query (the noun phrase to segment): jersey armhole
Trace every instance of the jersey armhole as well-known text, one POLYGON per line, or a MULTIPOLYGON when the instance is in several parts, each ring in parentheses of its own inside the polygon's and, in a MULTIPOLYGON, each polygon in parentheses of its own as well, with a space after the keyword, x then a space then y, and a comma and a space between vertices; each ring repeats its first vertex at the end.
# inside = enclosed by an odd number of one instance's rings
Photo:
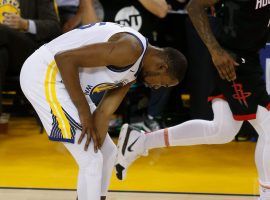
MULTIPOLYGON (((137 61, 136 62, 130 65, 123 67, 120 68, 116 66, 110 65, 106 66, 108 69, 114 72, 123 72, 129 70, 137 61)), ((144 47, 143 43, 139 37, 133 33, 124 31, 122 32, 117 32, 120 33, 126 33, 131 35, 136 38, 139 42, 139 43, 142 48, 142 52, 139 58, 144 54, 146 49, 148 45, 148 42, 147 38, 145 38, 146 42, 146 47, 144 47)))

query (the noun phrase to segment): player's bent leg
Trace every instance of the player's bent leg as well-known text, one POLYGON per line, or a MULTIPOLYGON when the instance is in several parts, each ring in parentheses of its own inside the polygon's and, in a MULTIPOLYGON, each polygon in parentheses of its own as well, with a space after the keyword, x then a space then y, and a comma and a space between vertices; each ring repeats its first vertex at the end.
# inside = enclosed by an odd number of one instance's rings
POLYGON ((243 121, 235 121, 229 106, 227 102, 221 99, 215 99, 212 103, 212 107, 214 114, 214 118, 212 121, 202 120, 194 120, 186 122, 177 126, 172 127, 168 129, 168 142, 170 146, 182 146, 204 144, 222 144, 230 142, 235 138, 235 136, 239 131, 242 125, 243 121))
MULTIPOLYGON (((56 67, 51 62, 47 63, 43 58, 44 52, 38 49, 35 53, 26 60, 22 68, 20 76, 20 82, 23 93, 31 103, 39 116, 46 131, 50 137, 56 136, 52 134, 52 130, 56 127, 52 127, 53 123, 58 124, 54 122, 55 118, 59 125, 58 119, 66 116, 69 125, 74 126, 74 124, 79 123, 79 117, 76 109, 69 96, 67 91, 63 89, 63 85, 54 83, 55 80, 46 80, 53 77, 44 75, 50 72, 55 72, 56 67), (64 111, 63 115, 55 116, 56 115, 53 111, 52 107, 59 111, 64 111), (72 116, 74 122, 69 122, 68 115, 72 116), (56 102, 60 102, 60 107, 56 102), (48 97, 53 98, 48 100, 48 97)), ((85 139, 82 143, 82 145, 78 145, 77 140, 81 133, 77 131, 74 144, 68 143, 64 143, 65 147, 68 149, 79 165, 78 188, 78 200, 99 200, 102 193, 101 193, 103 161, 102 152, 94 153, 92 142, 87 152, 83 150, 85 139)), ((93 112, 95 108, 93 103, 89 101, 91 110, 93 112)), ((55 135, 60 138, 53 138, 55 139, 61 139, 59 132, 55 135)), ((78 128, 73 126, 72 130, 76 130, 78 128)))
POLYGON ((260 182, 260 200, 270 200, 270 147, 270 112, 266 109, 262 107, 259 107, 257 113, 257 117, 255 120, 251 120, 250 122, 256 130, 258 132, 259 136, 257 143, 255 155, 255 160, 259 176, 260 182))
POLYGON ((102 175, 101 192, 102 200, 105 200, 108 190, 113 169, 115 164, 117 152, 117 148, 116 146, 110 137, 108 133, 101 148, 101 152, 103 157, 103 164, 102 175))
MULTIPOLYGON (((113 169, 115 164, 117 152, 117 148, 116 146, 110 137, 109 134, 107 134, 104 141, 102 146, 100 150, 102 154, 103 158, 102 176, 101 189, 101 200, 105 200, 108 190, 113 169)), ((96 109, 96 107, 94 103, 93 102, 89 102, 89 104, 91 112, 92 114, 96 109)))
POLYGON ((148 149, 159 148, 169 146, 183 146, 203 144, 220 144, 227 143, 233 140, 235 136, 241 128, 243 122, 234 120, 231 111, 227 102, 221 99, 215 99, 212 104, 214 114, 214 118, 212 121, 202 120, 191 120, 176 126, 146 134, 140 132, 133 129, 127 125, 124 125, 120 133, 118 144, 118 152, 116 168, 117 172, 117 176, 120 180, 124 179, 128 166, 140 156, 146 153, 148 149))
POLYGON ((70 143, 63 143, 68 150, 72 155, 76 161, 79 167, 79 173, 78 177, 77 190, 78 200, 100 200, 101 192, 102 173, 103 161, 103 157, 101 152, 99 150, 96 154, 94 151, 94 147, 93 142, 91 142, 87 151, 84 151, 84 145, 86 141, 86 137, 83 141, 82 144, 78 145, 78 139, 81 133, 77 132, 75 138, 75 142, 74 144, 70 143))

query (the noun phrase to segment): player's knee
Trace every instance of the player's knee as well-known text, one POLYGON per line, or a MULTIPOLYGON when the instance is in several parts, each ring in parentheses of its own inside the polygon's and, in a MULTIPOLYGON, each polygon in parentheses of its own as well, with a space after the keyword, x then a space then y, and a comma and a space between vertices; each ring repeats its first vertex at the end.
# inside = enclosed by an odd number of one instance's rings
POLYGON ((211 144, 223 144, 231 142, 235 137, 239 130, 241 126, 240 124, 233 120, 221 120, 219 121, 213 121, 212 126, 212 134, 209 138, 208 136, 208 143, 211 144))
POLYGON ((102 169, 103 161, 103 156, 101 152, 99 151, 96 153, 92 152, 87 154, 87 155, 82 158, 78 164, 79 164, 80 171, 81 170, 88 170, 90 172, 94 172, 100 169, 102 169))
POLYGON ((211 144, 225 144, 230 142, 234 140, 235 136, 235 134, 227 134, 229 135, 221 134, 217 134, 215 137, 210 140, 211 142, 211 144))
POLYGON ((117 148, 115 144, 114 144, 110 146, 110 150, 106 156, 106 160, 107 160, 111 162, 115 162, 115 161, 117 154, 117 148))
POLYGON ((110 136, 106 136, 109 138, 106 138, 103 145, 101 149, 102 155, 103 153, 104 162, 106 162, 106 160, 111 159, 109 160, 114 159, 115 159, 117 155, 117 148, 115 144, 109 137, 110 136))

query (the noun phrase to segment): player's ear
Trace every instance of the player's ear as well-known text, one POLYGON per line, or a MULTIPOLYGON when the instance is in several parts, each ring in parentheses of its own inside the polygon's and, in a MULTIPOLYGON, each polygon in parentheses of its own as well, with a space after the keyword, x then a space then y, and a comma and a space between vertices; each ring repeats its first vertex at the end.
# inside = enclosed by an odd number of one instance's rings
POLYGON ((162 72, 167 72, 168 68, 168 65, 165 63, 161 64, 159 67, 159 71, 162 72))

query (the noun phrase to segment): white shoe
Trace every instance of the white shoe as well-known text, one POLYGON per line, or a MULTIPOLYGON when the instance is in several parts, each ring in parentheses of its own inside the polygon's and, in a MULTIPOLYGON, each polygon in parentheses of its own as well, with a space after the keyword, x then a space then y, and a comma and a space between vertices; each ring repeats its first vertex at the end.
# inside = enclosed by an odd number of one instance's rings
POLYGON ((135 160, 141 156, 147 156, 148 152, 145 148, 144 144, 145 140, 145 134, 137 130, 133 127, 127 124, 124 124, 121 129, 118 141, 118 153, 115 166, 116 168, 116 175, 119 180, 124 180, 126 177, 127 169, 135 160))

